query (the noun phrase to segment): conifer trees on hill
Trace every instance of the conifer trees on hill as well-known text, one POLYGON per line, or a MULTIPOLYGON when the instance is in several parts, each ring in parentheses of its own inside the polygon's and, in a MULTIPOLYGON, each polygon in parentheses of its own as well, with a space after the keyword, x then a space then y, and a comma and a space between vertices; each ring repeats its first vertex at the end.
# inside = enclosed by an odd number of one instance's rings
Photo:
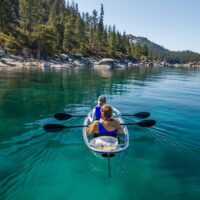
POLYGON ((104 25, 104 8, 102 3, 100 6, 100 11, 93 10, 92 15, 86 12, 80 13, 78 6, 78 4, 73 1, 70 3, 63 0, 0 0, 0 44, 5 50, 13 53, 24 54, 27 50, 31 55, 40 59, 45 56, 62 53, 73 54, 80 53, 87 56, 94 55, 101 57, 113 57, 120 58, 128 56, 129 57, 155 59, 167 59, 171 61, 177 61, 177 56, 180 62, 185 62, 191 59, 199 59, 199 55, 195 55, 191 52, 177 53, 179 52, 162 52, 160 55, 158 52, 152 51, 148 45, 131 43, 130 36, 124 32, 120 34, 115 25, 104 25), (185 60, 180 58, 184 56, 185 60))

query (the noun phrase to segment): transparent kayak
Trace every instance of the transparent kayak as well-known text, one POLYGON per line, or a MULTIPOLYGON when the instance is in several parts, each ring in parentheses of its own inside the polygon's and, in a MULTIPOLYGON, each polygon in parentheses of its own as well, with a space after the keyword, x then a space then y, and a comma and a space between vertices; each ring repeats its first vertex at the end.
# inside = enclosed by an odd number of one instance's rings
MULTIPOLYGON (((95 139, 92 135, 88 135, 87 133, 87 129, 88 128, 84 127, 82 131, 84 141, 87 147, 94 152, 99 153, 105 154, 118 153, 124 151, 128 148, 129 144, 129 133, 127 128, 124 124, 123 127, 123 134, 120 134, 119 138, 114 137, 110 136, 103 136, 95 137, 95 139)), ((87 116, 84 120, 83 124, 84 126, 91 124, 87 116)), ((116 117, 115 117, 121 124, 124 123, 125 123, 122 117, 120 116, 116 117)), ((90 110, 89 115, 91 115, 92 111, 91 112, 90 110)))

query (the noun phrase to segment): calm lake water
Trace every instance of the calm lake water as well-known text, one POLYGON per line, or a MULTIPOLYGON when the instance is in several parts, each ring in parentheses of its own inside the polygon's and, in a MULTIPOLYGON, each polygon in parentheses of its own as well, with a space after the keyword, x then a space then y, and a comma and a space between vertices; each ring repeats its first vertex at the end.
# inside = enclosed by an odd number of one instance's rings
MULTIPOLYGON (((0 68, 0 200, 66 200, 70 199, 77 200, 161 200, 187 200, 200 199, 200 85, 200 70, 194 69, 154 68, 134 68, 123 70, 102 72, 89 69, 35 69, 0 68), (111 159, 111 178, 108 177, 108 162, 106 158, 97 157, 87 149, 83 141, 81 128, 73 129, 66 129, 58 133, 48 133, 43 130, 43 125, 49 123, 58 123, 68 125, 82 125, 84 118, 72 118, 66 121, 58 121, 53 118, 53 114, 57 112, 64 112, 72 114, 86 114, 96 103, 96 99, 101 94, 106 95, 108 102, 125 114, 132 114, 143 111, 152 113, 149 119, 155 119, 158 123, 150 128, 142 128, 135 126, 129 126, 130 144, 128 150, 111 159)), ((130 123, 140 120, 133 117, 125 117, 125 122, 130 123)))

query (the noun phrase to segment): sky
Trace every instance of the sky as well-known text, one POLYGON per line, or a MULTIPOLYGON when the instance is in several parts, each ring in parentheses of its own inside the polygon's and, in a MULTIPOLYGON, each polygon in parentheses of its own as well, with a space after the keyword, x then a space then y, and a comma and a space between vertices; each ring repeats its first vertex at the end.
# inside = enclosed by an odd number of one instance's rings
POLYGON ((148 38, 149 40, 166 48, 173 51, 177 51, 188 50, 200 53, 200 10, 199 12, 200 4, 200 0, 74 0, 74 2, 78 4, 79 10, 81 12, 88 12, 90 15, 95 8, 100 14, 100 7, 102 3, 104 7, 104 25, 116 25, 116 29, 122 33, 124 30, 127 34, 131 34, 135 36, 139 36, 148 38))

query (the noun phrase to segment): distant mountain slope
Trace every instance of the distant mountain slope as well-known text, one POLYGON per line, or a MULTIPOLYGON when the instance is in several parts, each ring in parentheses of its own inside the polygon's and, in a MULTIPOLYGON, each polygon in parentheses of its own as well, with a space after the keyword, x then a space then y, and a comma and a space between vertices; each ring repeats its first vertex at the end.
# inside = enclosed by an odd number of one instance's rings
POLYGON ((200 60, 200 54, 192 51, 187 50, 185 51, 172 51, 165 48, 151 41, 144 37, 137 37, 130 34, 131 35, 128 35, 130 39, 133 44, 142 46, 146 45, 147 46, 149 51, 149 55, 151 55, 151 58, 156 59, 161 61, 165 61, 172 64, 177 63, 182 63, 195 62, 199 62, 200 60))
POLYGON ((129 37, 132 41, 132 43, 137 44, 143 46, 143 45, 147 45, 147 46, 151 51, 158 52, 169 52, 169 50, 153 42, 152 42, 148 39, 144 37, 138 37, 131 35, 129 35, 129 37))

